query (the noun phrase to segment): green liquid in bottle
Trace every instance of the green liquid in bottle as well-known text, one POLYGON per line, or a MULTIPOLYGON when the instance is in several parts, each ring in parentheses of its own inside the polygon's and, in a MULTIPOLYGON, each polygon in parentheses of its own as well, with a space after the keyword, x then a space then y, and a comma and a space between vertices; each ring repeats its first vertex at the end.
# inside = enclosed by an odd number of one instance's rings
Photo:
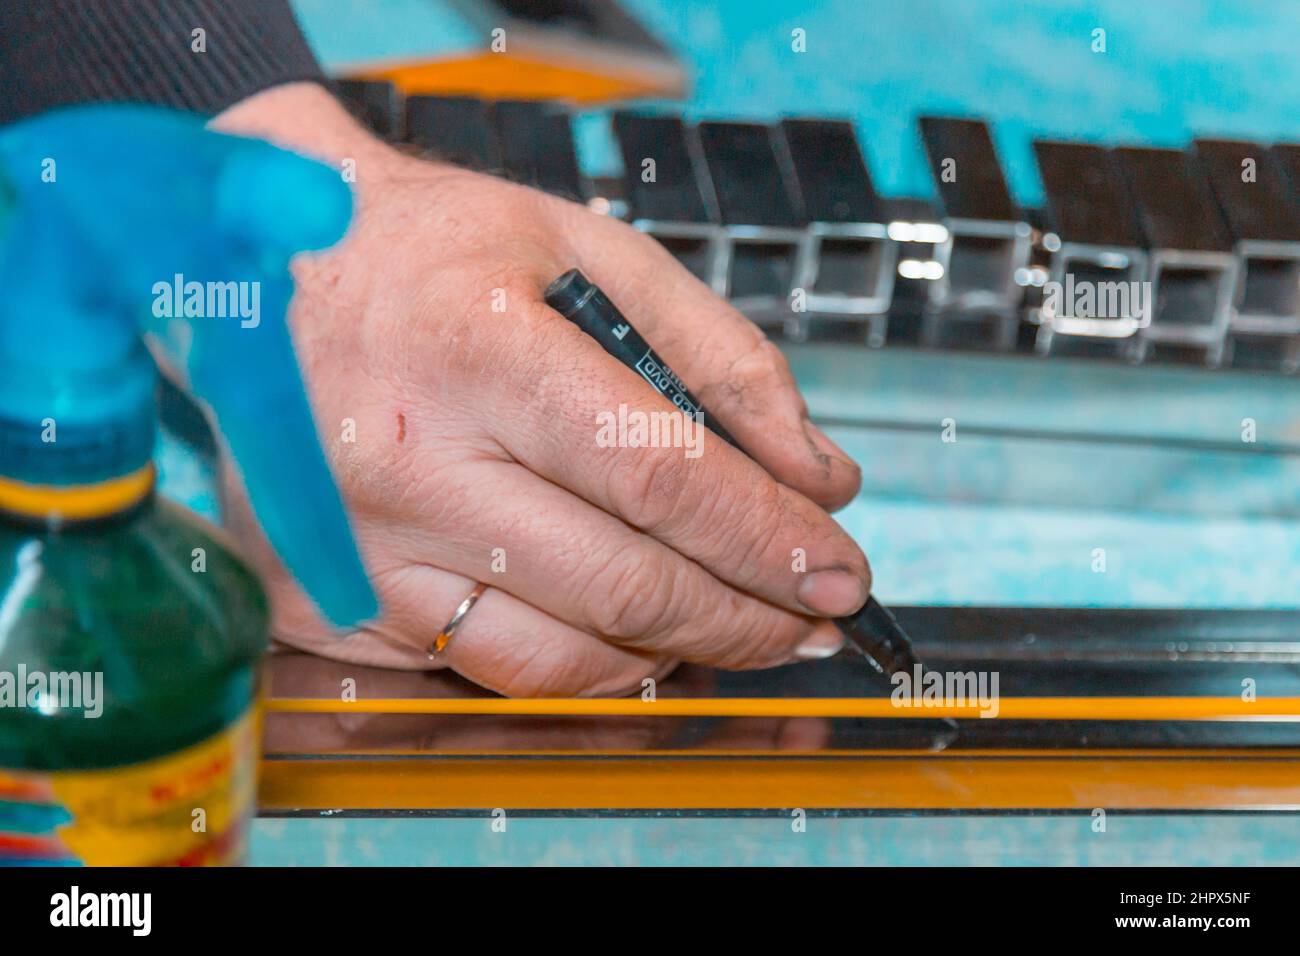
MULTIPOLYGON (((243 832, 252 794, 223 792, 223 786, 250 790, 256 767, 227 765, 256 760, 254 707, 260 662, 268 641, 268 606, 257 578, 222 542, 217 531, 178 506, 152 496, 129 513, 55 529, 0 515, 0 682, 26 674, 26 686, 14 688, 24 701, 6 700, 0 683, 0 864, 6 862, 6 838, 23 850, 12 825, 24 806, 29 819, 33 800, 72 820, 110 804, 104 820, 82 821, 99 828, 123 828, 128 859, 110 859, 120 848, 113 837, 92 862, 174 862, 177 855, 212 863, 230 847, 203 854, 204 834, 192 828, 199 811, 243 832), (82 675, 82 707, 62 707, 51 675, 82 675), (253 743, 232 750, 219 744, 243 723, 242 736, 253 743), (197 745, 200 753, 181 767, 174 758, 197 745), (105 768, 136 769, 134 777, 95 772, 105 768), (83 801, 80 809, 68 805, 68 793, 83 801), (44 694, 32 682, 46 679, 44 694)), ((61 843, 62 831, 28 834, 28 841, 61 843)), ((63 855, 86 857, 74 844, 63 855)))

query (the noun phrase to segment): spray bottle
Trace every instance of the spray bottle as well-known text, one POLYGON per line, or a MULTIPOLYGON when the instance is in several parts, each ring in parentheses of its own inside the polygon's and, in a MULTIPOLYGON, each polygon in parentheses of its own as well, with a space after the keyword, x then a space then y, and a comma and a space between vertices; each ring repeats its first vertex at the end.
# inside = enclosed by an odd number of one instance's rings
POLYGON ((376 616, 378 609, 315 429, 285 319, 293 288, 288 262, 296 252, 329 247, 343 235, 351 214, 351 194, 336 171, 265 143, 208 132, 198 118, 152 108, 117 105, 57 110, 0 131, 0 862, 139 865, 227 863, 241 859, 255 796, 258 666, 268 642, 268 606, 256 578, 217 529, 154 495, 157 364, 166 364, 206 406, 243 480, 254 513, 282 561, 333 624, 346 628, 376 616))

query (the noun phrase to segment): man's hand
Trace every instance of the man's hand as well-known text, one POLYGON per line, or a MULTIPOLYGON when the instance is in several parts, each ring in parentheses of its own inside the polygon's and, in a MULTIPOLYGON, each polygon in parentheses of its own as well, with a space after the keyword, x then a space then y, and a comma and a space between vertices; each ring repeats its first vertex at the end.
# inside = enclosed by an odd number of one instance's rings
POLYGON ((328 657, 396 667, 432 667, 425 650, 477 580, 491 585, 439 659, 484 687, 512 695, 602 695, 626 692, 684 660, 730 668, 760 667, 833 653, 843 640, 827 617, 855 612, 867 599, 871 573, 860 549, 825 512, 852 499, 860 470, 810 422, 784 359, 761 332, 687 273, 657 243, 620 223, 530 189, 401 154, 365 133, 323 89, 306 83, 268 90, 226 111, 214 125, 227 131, 257 135, 356 171, 358 210, 348 238, 336 250, 297 261, 292 329, 319 426, 385 613, 371 627, 342 639, 328 632, 310 604, 265 550, 255 556, 271 591, 277 638, 328 657), (575 265, 606 290, 717 418, 757 459, 757 464, 710 434, 696 459, 679 448, 600 447, 598 416, 619 410, 668 411, 673 406, 541 300, 548 282, 575 265))

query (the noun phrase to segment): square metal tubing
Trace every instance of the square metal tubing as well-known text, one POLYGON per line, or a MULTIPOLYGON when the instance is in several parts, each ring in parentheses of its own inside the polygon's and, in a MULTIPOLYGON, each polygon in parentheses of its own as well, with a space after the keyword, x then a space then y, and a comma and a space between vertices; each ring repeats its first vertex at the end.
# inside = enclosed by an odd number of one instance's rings
POLYGON ((986 344, 998 349, 1009 349, 1015 344, 1022 293, 1015 276, 1029 263, 1031 230, 1011 198, 987 124, 978 120, 926 117, 919 120, 922 139, 942 206, 948 237, 934 255, 944 273, 929 286, 929 312, 922 335, 926 344, 942 344, 952 331, 959 331, 961 339, 968 337, 964 331, 946 328, 951 325, 991 322, 986 344))
POLYGON ((716 224, 663 221, 635 218, 630 221, 635 228, 653 237, 671 253, 680 264, 708 286, 718 296, 726 298, 728 293, 729 239, 724 229, 716 224))
POLYGON ((1207 177, 1231 235, 1238 260, 1238 276, 1230 322, 1232 353, 1253 345, 1255 354, 1265 365, 1293 373, 1300 367, 1300 213, 1278 157, 1289 148, 1277 147, 1276 152, 1254 142, 1199 139, 1194 144, 1196 161, 1207 177))
POLYGON ((935 249, 935 258, 943 268, 943 274, 931 285, 931 305, 938 311, 969 312, 1012 312, 1019 303, 1020 289, 1015 280, 1016 270, 1026 266, 1029 256, 1030 228, 1027 223, 945 218, 944 222, 949 237, 935 249))
POLYGON ((1136 247, 1105 247, 1086 244, 1062 243, 1052 255, 1047 281, 1057 283, 1065 290, 1064 299, 1073 299, 1069 291, 1072 285, 1084 281, 1094 283, 1093 293, 1099 300, 1126 303, 1127 307, 1116 310, 1114 315, 1079 316, 1068 310, 1063 314, 1055 311, 1051 297, 1046 297, 1040 309, 1041 320, 1035 341, 1035 351, 1049 355, 1057 336, 1116 343, 1117 351, 1128 352, 1137 333, 1149 325, 1153 309, 1143 306, 1144 300, 1113 293, 1106 287, 1123 283, 1126 290, 1132 288, 1131 283, 1148 283, 1149 265, 1146 251, 1136 247))
POLYGON ((804 290, 807 313, 862 318, 868 326, 867 342, 876 347, 885 341, 887 312, 891 306, 898 246, 888 235, 888 220, 877 197, 852 124, 844 120, 786 119, 780 125, 781 139, 778 143, 788 161, 803 211, 808 221, 809 245, 802 272, 796 279, 796 287, 804 290))
POLYGON ((493 104, 492 113, 504 171, 513 180, 568 199, 584 202, 591 196, 590 186, 580 170, 569 111, 555 104, 535 101, 501 100, 493 104))
POLYGON ((867 345, 878 348, 885 343, 896 275, 898 244, 889 238, 887 225, 880 223, 836 223, 814 222, 807 227, 807 245, 800 274, 796 278, 796 287, 804 289, 807 314, 861 319, 867 326, 867 345))
POLYGON ((759 321, 792 320, 791 298, 801 276, 807 275, 811 241, 790 176, 779 157, 775 131, 767 125, 731 122, 706 122, 698 125, 700 147, 717 205, 725 240, 723 293, 740 309, 759 321))
POLYGON ((791 308, 792 297, 801 277, 809 272, 808 259, 811 254, 811 237, 805 229, 787 227, 731 225, 723 224, 719 264, 721 281, 715 289, 741 311, 760 322, 799 320, 791 308))
POLYGON ((618 112, 613 115, 612 127, 623 158, 624 193, 628 204, 628 218, 636 228, 656 238, 689 271, 720 295, 726 297, 726 235, 718 223, 716 204, 700 152, 695 131, 676 116, 618 112))
POLYGON ((387 81, 356 79, 340 79, 333 82, 334 93, 355 117, 379 137, 389 140, 400 139, 403 134, 403 107, 401 97, 395 85, 387 81))
POLYGON ((1047 199, 1047 229, 1042 241, 1049 251, 1048 286, 1039 309, 1035 351, 1046 355, 1065 340, 1096 346, 1113 345, 1115 352, 1132 354, 1136 334, 1149 325, 1153 311, 1143 231, 1128 197, 1128 187, 1114 154, 1102 147, 1085 144, 1038 140, 1033 145, 1047 199), (1095 304, 1091 315, 1078 315, 1075 290, 1085 285, 1095 304))
POLYGON ((417 95, 408 97, 406 105, 406 141, 448 162, 478 171, 493 172, 502 170, 504 164, 490 104, 486 101, 470 97, 445 97, 417 95))
POLYGON ((1203 351, 1205 364, 1217 368, 1228 356, 1228 337, 1239 270, 1231 240, 1208 183, 1191 155, 1180 150, 1124 147, 1114 151, 1137 206, 1149 253, 1153 311, 1149 325, 1139 332, 1133 356, 1138 362, 1148 357, 1152 347, 1167 345, 1179 350, 1203 351))
POLYGON ((1135 361, 1143 361, 1149 356, 1151 345, 1165 343, 1181 348, 1204 349, 1206 365, 1219 368, 1228 356, 1228 331, 1238 271, 1236 258, 1229 254, 1156 249, 1151 254, 1150 273, 1154 291, 1155 303, 1151 322, 1138 339, 1135 361))

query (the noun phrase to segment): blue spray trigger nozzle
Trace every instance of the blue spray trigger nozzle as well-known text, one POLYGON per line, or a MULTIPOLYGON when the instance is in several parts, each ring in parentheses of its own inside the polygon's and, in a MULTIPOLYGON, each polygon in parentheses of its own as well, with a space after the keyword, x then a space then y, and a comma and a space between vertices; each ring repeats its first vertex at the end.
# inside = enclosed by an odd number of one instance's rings
POLYGON ((351 214, 351 193, 336 170, 263 142, 210 132, 198 117, 147 107, 112 105, 56 110, 0 132, 0 179, 8 196, 0 213, 0 439, 51 415, 82 449, 76 456, 37 455, 0 441, 0 470, 20 480, 71 483, 100 479, 141 466, 139 432, 146 417, 152 446, 154 366, 139 343, 143 332, 211 411, 242 476, 254 512, 281 560, 333 624, 348 628, 377 616, 378 608, 316 431, 289 335, 287 313, 294 289, 288 263, 297 252, 328 247, 344 236, 351 214))
POLYGON ((337 171, 289 152, 273 148, 233 151, 215 186, 215 208, 219 221, 216 227, 228 235, 242 238, 251 244, 294 253, 300 250, 325 248, 338 242, 350 221, 352 206, 351 194, 337 171))

